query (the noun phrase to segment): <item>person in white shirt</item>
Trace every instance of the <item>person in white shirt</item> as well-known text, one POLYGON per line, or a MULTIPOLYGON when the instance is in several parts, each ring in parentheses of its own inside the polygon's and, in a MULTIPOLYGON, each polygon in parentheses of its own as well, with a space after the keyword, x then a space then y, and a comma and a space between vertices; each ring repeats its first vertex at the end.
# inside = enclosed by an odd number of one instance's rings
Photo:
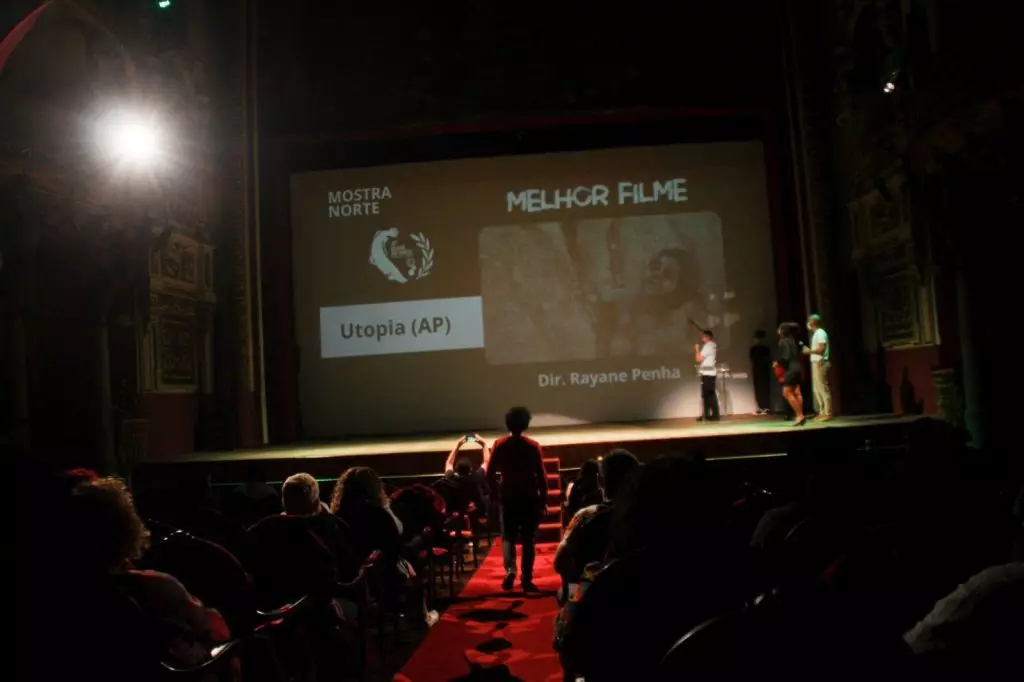
POLYGON ((701 334, 701 344, 694 345, 695 359, 698 364, 701 383, 701 392, 703 407, 702 415, 699 421, 718 421, 720 417, 719 405, 716 388, 717 372, 717 345, 713 340, 713 333, 709 330, 703 330, 701 334))
POLYGON ((815 313, 808 317, 807 327, 811 334, 810 346, 803 349, 803 353, 810 356, 811 363, 812 389, 816 413, 815 419, 821 421, 827 421, 832 419, 832 404, 829 381, 830 361, 830 342, 827 332, 821 325, 821 317, 815 313))

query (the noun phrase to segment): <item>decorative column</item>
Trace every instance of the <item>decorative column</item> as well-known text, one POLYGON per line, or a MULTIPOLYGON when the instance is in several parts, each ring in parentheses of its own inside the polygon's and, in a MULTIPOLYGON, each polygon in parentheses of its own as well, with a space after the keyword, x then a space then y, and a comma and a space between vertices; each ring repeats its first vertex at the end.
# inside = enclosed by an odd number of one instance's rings
POLYGON ((25 296, 29 288, 26 281, 31 269, 25 266, 36 237, 36 223, 28 218, 27 185, 24 177, 14 179, 6 178, 0 185, 0 288, 0 308, 0 334, 8 334, 9 357, 4 358, 8 365, 1 376, 10 377, 10 394, 12 399, 11 432, 12 446, 26 453, 31 446, 31 418, 27 331, 25 318, 28 306, 25 296))
POLYGON ((992 441, 991 427, 995 426, 992 413, 1006 398, 994 390, 992 371, 1002 372, 1001 366, 987 367, 993 358, 1006 358, 1005 347, 988 348, 986 342, 993 321, 981 317, 992 304, 992 298, 985 299, 984 294, 999 289, 990 289, 991 280, 1006 277, 999 267, 1003 257, 988 239, 978 239, 980 226, 1005 224, 1014 225, 1005 211, 1005 197, 1000 196, 1000 183, 980 165, 972 166, 972 145, 979 145, 980 141, 968 142, 959 126, 947 128, 964 141, 957 155, 947 155, 943 160, 943 218, 938 225, 942 237, 950 247, 951 263, 955 274, 956 304, 960 350, 960 382, 963 410, 963 424, 973 445, 980 448, 992 441))
POLYGON ((984 421, 985 413, 983 402, 983 393, 978 370, 976 354, 978 350, 975 337, 976 333, 973 311, 975 303, 972 278, 961 264, 956 271, 957 309, 962 362, 961 361, 960 386, 962 390, 962 405, 953 405, 958 408, 962 408, 962 424, 970 436, 972 444, 980 448, 984 446, 986 438, 984 421))
POLYGON ((113 399, 111 383, 111 371, 108 317, 104 296, 95 329, 97 398, 97 445, 103 470, 110 473, 128 473, 119 471, 119 463, 116 456, 113 428, 113 399))
POLYGON ((12 301, 7 321, 10 325, 10 337, 11 353, 9 360, 14 402, 13 426, 13 445, 21 451, 29 451, 31 439, 27 345, 25 322, 22 311, 16 302, 12 301))
POLYGON ((252 124, 249 111, 250 79, 247 70, 249 52, 250 2, 238 0, 231 6, 238 11, 225 12, 225 23, 220 45, 223 102, 220 133, 226 141, 226 152, 223 156, 222 174, 221 213, 224 217, 222 231, 218 240, 225 276, 224 291, 228 300, 226 313, 229 323, 225 343, 234 366, 230 378, 230 404, 227 411, 234 417, 231 442, 237 447, 255 447, 259 442, 259 425, 256 404, 256 374, 253 331, 253 258, 252 221, 253 211, 250 148, 252 124))
POLYGON ((107 473, 127 475, 118 461, 115 447, 110 328, 111 312, 117 280, 121 275, 120 242, 122 235, 113 229, 105 218, 95 215, 83 215, 76 218, 93 236, 89 246, 91 260, 95 269, 90 276, 90 294, 88 298, 90 330, 92 335, 92 364, 95 374, 94 394, 95 444, 97 459, 102 470, 107 473))
MULTIPOLYGON (((824 317, 824 323, 837 350, 831 376, 833 409, 842 414, 845 388, 855 387, 855 379, 866 359, 859 344, 851 338, 859 326, 851 321, 857 314, 843 277, 848 265, 845 259, 849 253, 849 246, 843 243, 843 231, 838 229, 837 218, 841 212, 836 193, 835 173, 830 166, 831 147, 835 119, 827 75, 832 53, 822 50, 822 33, 834 20, 830 4, 787 0, 783 5, 783 35, 787 36, 783 50, 794 186, 804 293, 804 314, 816 313, 824 317)), ((813 405, 813 396, 807 391, 808 406, 813 405)))

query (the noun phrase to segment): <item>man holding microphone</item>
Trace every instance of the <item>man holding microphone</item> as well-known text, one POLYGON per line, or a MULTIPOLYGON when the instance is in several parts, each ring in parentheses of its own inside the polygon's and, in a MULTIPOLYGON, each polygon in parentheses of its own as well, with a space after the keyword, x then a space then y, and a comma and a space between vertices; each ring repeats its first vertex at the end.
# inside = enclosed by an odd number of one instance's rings
POLYGON ((702 330, 701 335, 701 343, 694 345, 695 360, 698 364, 701 384, 702 410, 702 415, 699 420, 703 422, 720 421, 720 412, 717 394, 717 345, 713 339, 713 332, 709 330, 702 330))

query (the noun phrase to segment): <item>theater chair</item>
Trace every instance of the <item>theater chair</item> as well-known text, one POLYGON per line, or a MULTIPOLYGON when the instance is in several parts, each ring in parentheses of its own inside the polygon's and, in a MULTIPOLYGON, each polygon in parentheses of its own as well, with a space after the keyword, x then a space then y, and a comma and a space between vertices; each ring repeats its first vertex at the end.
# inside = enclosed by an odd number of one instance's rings
POLYGON ((714 680, 727 679, 746 672, 745 667, 754 663, 745 660, 746 646, 750 641, 752 626, 748 610, 743 609, 727 612, 704 621, 693 628, 681 637, 665 655, 661 662, 660 669, 662 679, 714 680))
MULTIPOLYGON (((357 645, 356 674, 364 680, 367 670, 368 629, 365 624, 371 616, 372 610, 368 592, 368 574, 373 568, 368 564, 352 582, 338 584, 334 594, 307 595, 292 603, 271 611, 255 611, 255 624, 252 631, 254 637, 266 643, 265 651, 272 656, 271 663, 280 671, 282 667, 281 658, 287 658, 286 671, 281 673, 280 679, 317 679, 320 674, 312 666, 315 652, 308 646, 309 629, 323 630, 328 636, 349 633, 353 634, 357 645), (334 596, 352 600, 357 606, 357 619, 331 623, 324 619, 324 614, 330 612, 330 601, 334 596), (292 656, 281 655, 290 651, 292 656)), ((341 668, 347 664, 343 659, 327 660, 320 655, 317 659, 317 667, 341 668)))
POLYGON ((360 668, 365 674, 370 635, 369 623, 375 624, 379 657, 383 659, 385 652, 384 642, 385 624, 388 611, 379 574, 380 569, 379 564, 382 555, 381 551, 373 551, 363 565, 357 578, 350 583, 339 585, 338 596, 350 599, 356 604, 359 613, 354 628, 360 644, 360 668))
MULTIPOLYGON (((386 623, 390 616, 392 624, 392 633, 396 641, 401 641, 402 632, 401 623, 403 619, 425 626, 423 615, 424 597, 430 595, 430 584, 420 572, 399 587, 388 584, 383 578, 386 569, 380 563, 383 559, 382 553, 374 552, 364 568, 367 583, 366 592, 367 598, 366 607, 368 616, 367 621, 375 622, 378 638, 379 653, 383 657, 386 653, 383 640, 387 632, 386 623)), ((420 552, 421 558, 429 556, 429 543, 426 548, 420 552)), ((426 574, 432 575, 428 565, 426 574)))
POLYGON ((466 552, 472 547, 474 558, 476 554, 475 545, 472 539, 473 531, 472 519, 469 513, 455 512, 450 514, 446 523, 447 539, 453 555, 455 576, 459 576, 464 572, 466 552))
POLYGON ((473 503, 470 503, 466 513, 468 521, 468 529, 470 533, 470 545, 474 570, 479 567, 479 549, 482 541, 486 540, 488 550, 492 547, 493 541, 498 535, 492 528, 489 518, 482 515, 473 503))
POLYGON ((303 597, 298 600, 274 610, 266 611, 255 610, 252 630, 248 637, 251 643, 247 646, 246 655, 243 659, 243 679, 266 679, 268 669, 272 679, 284 681, 296 679, 294 672, 283 668, 279 651, 282 640, 294 635, 294 629, 299 625, 299 621, 312 606, 313 600, 308 597, 303 597), (260 644, 258 648, 252 644, 260 644))
MULTIPOLYGON (((450 597, 455 598, 455 581, 459 563, 456 557, 455 546, 448 542, 448 546, 440 546, 435 544, 438 532, 428 526, 423 533, 426 544, 419 554, 420 563, 426 568, 427 574, 425 580, 428 598, 432 600, 437 599, 437 580, 440 576, 442 586, 447 585, 450 597)), ((446 539, 450 541, 455 533, 449 530, 446 539)))
POLYGON ((488 549, 492 547, 493 539, 498 536, 491 528, 489 519, 479 514, 474 504, 470 503, 465 513, 457 512, 451 514, 447 525, 452 546, 454 562, 454 574, 459 575, 464 571, 466 550, 470 551, 474 570, 479 567, 479 551, 482 541, 486 540, 488 549))
POLYGON ((261 615, 265 619, 258 626, 212 648, 210 658, 195 666, 184 666, 166 661, 166 642, 179 638, 189 641, 191 634, 176 624, 155 618, 144 612, 135 600, 112 584, 105 581, 78 591, 80 597, 73 607, 59 614, 52 626, 53 655, 35 663, 39 678, 60 682, 92 678, 115 682, 137 682, 147 680, 207 681, 213 679, 229 680, 236 677, 238 666, 260 670, 259 680, 285 682, 288 678, 278 667, 270 641, 281 629, 290 626, 295 615, 301 611, 301 604, 295 604, 261 615), (262 658, 258 666, 253 662, 262 658))
POLYGON ((185 531, 147 520, 146 524, 154 539, 140 562, 140 568, 159 571, 173 576, 181 582, 189 592, 207 606, 218 610, 233 631, 239 628, 248 629, 253 611, 250 592, 251 582, 248 574, 237 557, 233 553, 219 545, 195 536, 185 531))
POLYGON ((197 666, 185 668, 177 667, 165 662, 161 664, 163 677, 176 680, 202 680, 210 677, 227 678, 231 675, 230 669, 235 659, 241 652, 242 639, 236 639, 213 648, 210 659, 197 666))
POLYGON ((260 622, 264 622, 279 611, 255 611, 285 601, 303 605, 300 614, 290 615, 293 626, 282 632, 273 641, 279 658, 286 661, 285 667, 301 678, 316 677, 320 670, 334 671, 356 663, 359 676, 365 676, 370 623, 374 617, 369 587, 375 568, 373 554, 360 568, 356 576, 348 583, 337 582, 337 565, 330 550, 310 528, 297 517, 294 523, 273 526, 259 533, 250 528, 245 562, 254 580, 249 600, 251 613, 260 622), (343 607, 335 599, 343 599, 355 604, 355 615, 342 613, 343 607), (355 660, 341 656, 348 644, 354 648, 355 660))
MULTIPOLYGON (((337 629, 341 628, 354 635, 358 646, 357 672, 360 679, 365 679, 368 667, 369 629, 366 624, 375 619, 375 604, 370 593, 370 585, 379 554, 375 552, 363 566, 356 578, 349 582, 338 583, 331 594, 307 595, 292 603, 271 611, 255 611, 256 626, 252 629, 255 636, 274 637, 268 640, 275 653, 282 644, 294 644, 296 639, 303 640, 308 627, 324 627, 322 616, 330 607, 328 602, 335 597, 347 599, 356 604, 357 616, 355 620, 347 619, 333 627, 337 629)), ((314 675, 310 670, 299 670, 298 679, 314 675)), ((282 679, 294 679, 297 671, 290 670, 282 679)), ((275 655, 275 664, 280 668, 279 659, 275 655)))

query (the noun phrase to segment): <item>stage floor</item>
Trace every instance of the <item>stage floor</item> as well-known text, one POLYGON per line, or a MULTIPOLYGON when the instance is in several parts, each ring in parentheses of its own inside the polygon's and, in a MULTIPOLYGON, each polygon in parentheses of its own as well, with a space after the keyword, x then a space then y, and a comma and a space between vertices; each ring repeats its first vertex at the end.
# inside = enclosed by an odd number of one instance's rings
MULTIPOLYGON (((648 441, 667 441, 761 435, 765 436, 825 429, 846 429, 911 423, 920 418, 889 415, 866 415, 837 418, 829 422, 808 422, 805 427, 795 428, 788 422, 775 417, 745 416, 726 417, 718 423, 701 424, 692 419, 663 420, 634 423, 617 423, 531 429, 530 435, 547 447, 637 443, 648 441)), ((447 454, 463 433, 416 436, 363 438, 331 443, 278 446, 257 449, 178 455, 166 463, 219 463, 249 461, 269 461, 287 459, 326 459, 379 457, 388 455, 447 454)), ((480 436, 490 443, 503 433, 494 431, 481 431, 480 436)), ((166 462, 152 460, 152 465, 166 462)), ((437 466, 443 466, 443 458, 437 466)))

